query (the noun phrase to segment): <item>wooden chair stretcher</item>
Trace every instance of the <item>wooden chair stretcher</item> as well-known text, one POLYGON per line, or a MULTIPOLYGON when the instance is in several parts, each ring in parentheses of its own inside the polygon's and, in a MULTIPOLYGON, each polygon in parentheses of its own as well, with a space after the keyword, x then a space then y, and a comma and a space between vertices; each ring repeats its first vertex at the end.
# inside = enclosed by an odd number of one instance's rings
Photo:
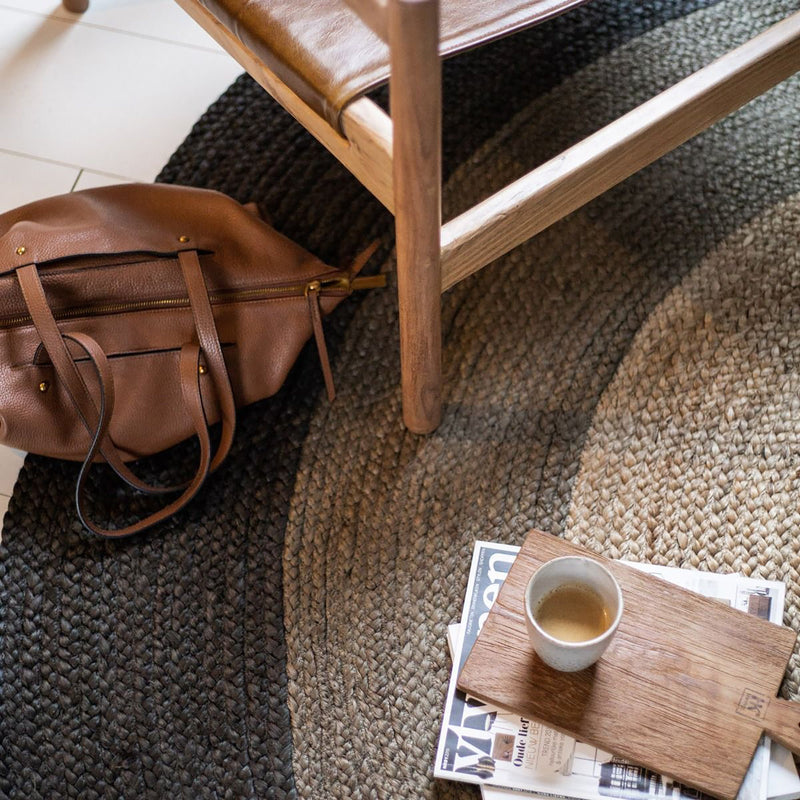
POLYGON ((669 88, 443 225, 441 201, 441 69, 439 47, 440 0, 346 0, 346 4, 389 46, 391 117, 364 95, 345 105, 338 116, 339 129, 298 95, 199 0, 176 0, 264 89, 325 146, 395 216, 400 327, 401 371, 404 421, 410 430, 421 434, 435 430, 442 416, 442 393, 440 295, 444 291, 702 131, 800 69, 800 11, 792 15, 669 88))

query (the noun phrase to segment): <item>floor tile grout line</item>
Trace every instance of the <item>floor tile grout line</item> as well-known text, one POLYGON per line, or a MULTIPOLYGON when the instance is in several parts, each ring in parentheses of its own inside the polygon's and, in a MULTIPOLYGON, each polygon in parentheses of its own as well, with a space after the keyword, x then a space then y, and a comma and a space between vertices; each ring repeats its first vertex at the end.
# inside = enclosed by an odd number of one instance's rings
POLYGON ((0 154, 4 154, 17 157, 29 159, 57 166, 78 170, 82 173, 87 172, 94 174, 129 182, 135 181, 137 179, 115 173, 86 166, 35 155, 33 154, 0 147, 0 154))
POLYGON ((228 55, 222 48, 200 45, 123 29, 86 21, 77 16, 73 17, 63 17, 53 13, 45 13, 6 5, 0 2, 0 11, 7 11, 40 18, 49 21, 53 21, 69 25, 77 25, 102 31, 110 32, 135 38, 177 46, 221 56, 228 55))

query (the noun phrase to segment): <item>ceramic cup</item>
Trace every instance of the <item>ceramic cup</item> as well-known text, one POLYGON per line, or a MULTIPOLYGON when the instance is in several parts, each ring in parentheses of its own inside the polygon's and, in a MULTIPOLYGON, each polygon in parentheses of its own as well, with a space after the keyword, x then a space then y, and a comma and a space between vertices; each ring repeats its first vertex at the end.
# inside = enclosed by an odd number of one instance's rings
POLYGON ((546 562, 536 570, 525 589, 525 614, 527 627, 532 646, 542 661, 558 671, 573 672, 585 669, 598 660, 607 647, 617 629, 623 610, 622 592, 615 578, 602 564, 590 558, 579 556, 566 556, 546 562))

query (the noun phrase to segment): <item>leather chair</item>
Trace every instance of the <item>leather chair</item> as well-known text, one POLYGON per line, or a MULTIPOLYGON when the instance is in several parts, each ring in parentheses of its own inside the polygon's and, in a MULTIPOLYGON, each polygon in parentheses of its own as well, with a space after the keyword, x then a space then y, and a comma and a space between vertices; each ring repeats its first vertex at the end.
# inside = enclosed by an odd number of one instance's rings
POLYGON ((431 432, 440 422, 442 401, 440 293, 714 123, 800 68, 800 12, 794 14, 595 133, 442 226, 441 197, 441 119, 440 58, 514 32, 568 11, 585 0, 218 0, 177 0, 261 85, 340 160, 395 215, 403 413, 408 428, 419 433, 431 432), (365 92, 388 79, 392 117, 365 96, 365 92))

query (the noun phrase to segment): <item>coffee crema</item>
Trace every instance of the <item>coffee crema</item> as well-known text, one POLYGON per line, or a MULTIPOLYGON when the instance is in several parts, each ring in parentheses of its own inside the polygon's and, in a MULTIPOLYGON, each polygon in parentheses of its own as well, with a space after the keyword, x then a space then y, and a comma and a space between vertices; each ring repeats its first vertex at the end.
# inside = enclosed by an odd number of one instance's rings
POLYGON ((535 619, 541 629, 554 638, 567 642, 581 642, 596 638, 604 633, 610 626, 612 620, 609 611, 598 593, 584 584, 565 584, 556 588, 543 597, 534 614, 535 619))

